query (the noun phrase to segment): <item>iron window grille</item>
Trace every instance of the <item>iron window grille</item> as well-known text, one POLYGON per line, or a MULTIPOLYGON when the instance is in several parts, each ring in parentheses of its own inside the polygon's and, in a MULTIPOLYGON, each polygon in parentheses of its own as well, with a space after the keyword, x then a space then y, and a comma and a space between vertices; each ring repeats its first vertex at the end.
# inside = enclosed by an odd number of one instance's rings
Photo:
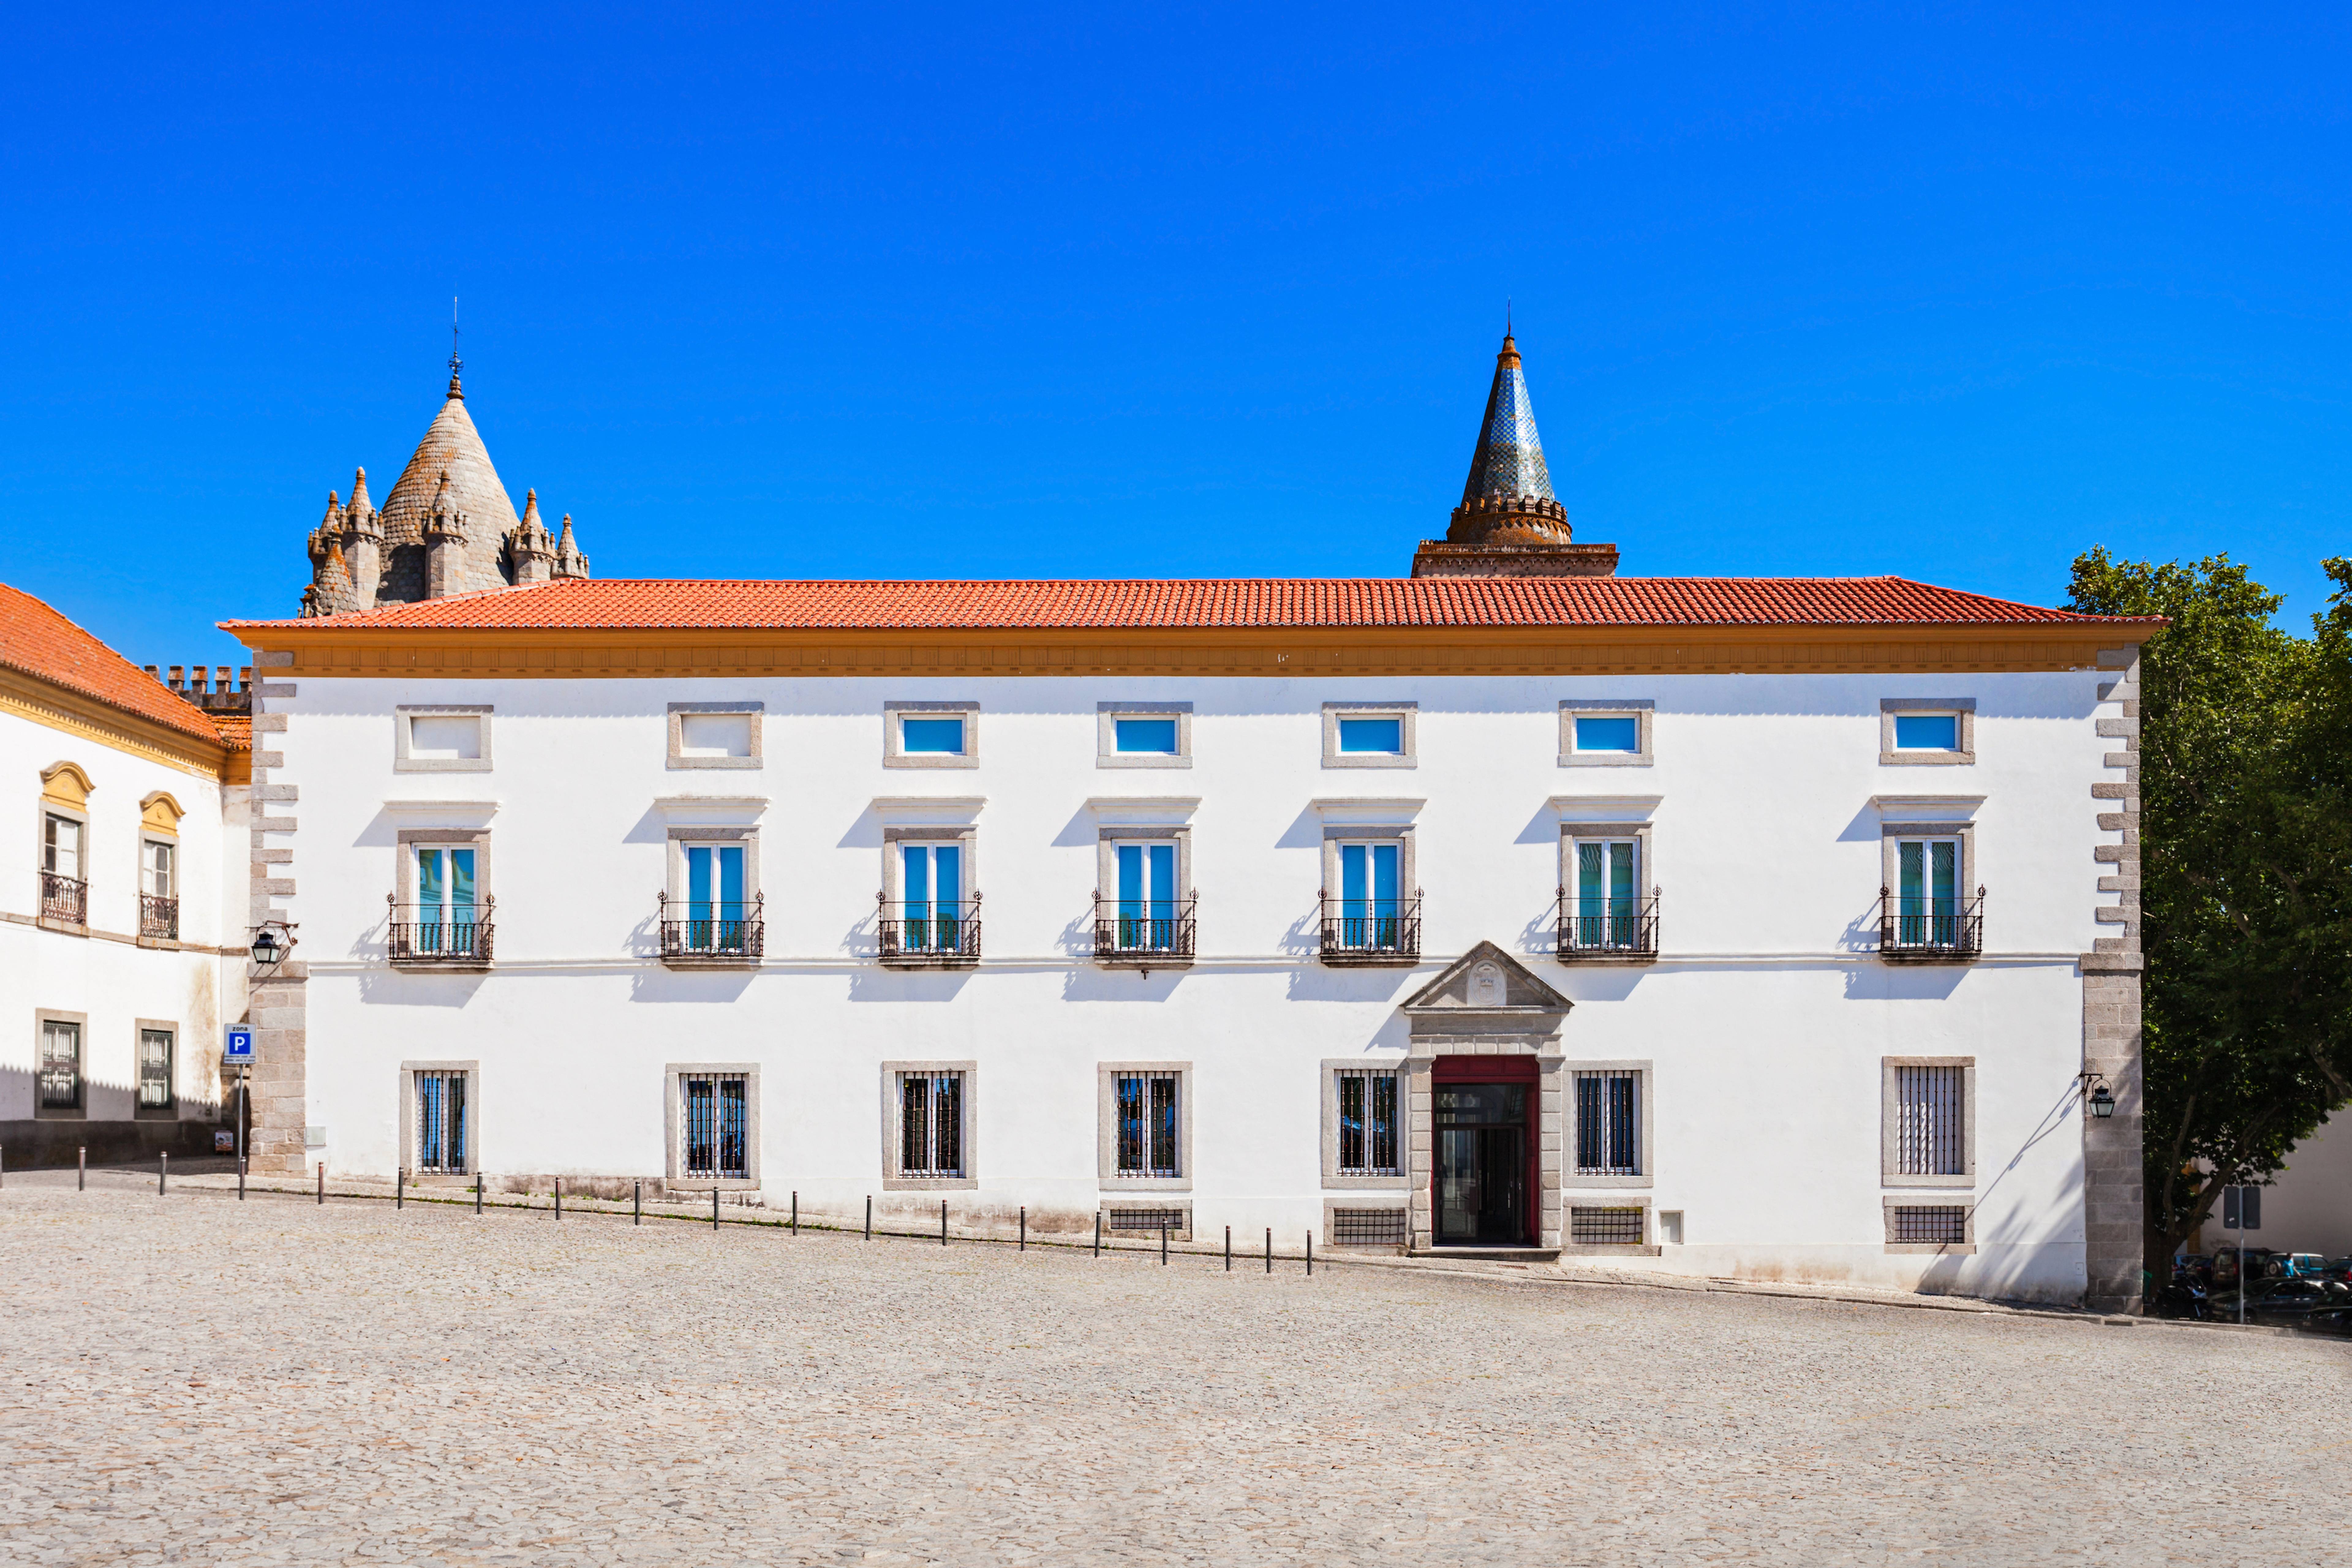
POLYGON ((1981 885, 1972 897, 1932 894, 1899 894, 1882 885, 1880 896, 1880 950, 1883 956, 1897 960, 1963 960, 1977 957, 1982 951, 1985 890, 1981 885))
POLYGON ((161 940, 177 940, 179 934, 179 902, 177 898, 142 894, 141 898, 141 919, 140 935, 143 937, 161 940))
POLYGON ((893 901, 877 894, 880 956, 885 962, 951 966, 978 962, 982 952, 982 929, 979 916, 980 894, 974 894, 969 900, 893 901))
POLYGON ((1408 1243, 1407 1215, 1403 1208, 1334 1208, 1331 1212, 1330 1244, 1335 1247, 1403 1248, 1408 1243))
POLYGON ((49 1020, 44 1024, 39 1077, 39 1102, 42 1109, 59 1111, 79 1110, 82 1103, 82 1082, 79 1067, 80 1025, 49 1020))
POLYGON ((58 923, 78 925, 87 925, 87 883, 80 879, 44 871, 40 875, 40 911, 42 918, 58 923))
POLYGON ((493 955, 495 898, 486 894, 478 904, 457 904, 402 905, 388 895, 389 956, 394 964, 488 963, 493 955))
POLYGON ((1177 1178, 1182 1175, 1179 1152, 1180 1075, 1173 1072, 1119 1073, 1116 1078, 1117 1173, 1118 1177, 1177 1178))
POLYGON ((1573 1244, 1638 1246, 1643 1241, 1643 1210, 1638 1207, 1578 1207, 1570 1208, 1570 1239, 1573 1244))
POLYGON ((1422 895, 1417 889, 1410 897, 1343 899, 1331 896, 1326 889, 1320 900, 1321 960, 1328 965, 1412 964, 1419 960, 1422 936, 1422 895))
POLYGON ((899 1073, 899 1176, 915 1179, 952 1179, 964 1176, 965 1075, 961 1071, 907 1071, 899 1073))
POLYGON ((1640 1074, 1634 1071, 1597 1070, 1575 1072, 1577 1158, 1577 1175, 1601 1176, 1626 1176, 1641 1175, 1639 1139, 1640 1117, 1640 1074))
POLYGON ((1958 1065, 1899 1066, 1895 1067, 1895 1174, 1901 1176, 1966 1175, 1964 1112, 1965 1068, 1958 1065))
POLYGON ((1967 1240, 1967 1210, 1963 1205, 1901 1206, 1892 1208, 1892 1239, 1895 1244, 1960 1245, 1967 1240))
POLYGON ((1339 1175, 1349 1176, 1391 1176, 1402 1174, 1398 1155, 1398 1073, 1384 1070, 1341 1069, 1335 1074, 1339 1175))
POLYGON ((173 1067, 173 1037, 169 1030, 142 1030, 140 1040, 138 1104, 142 1110, 170 1110, 175 1103, 173 1067))
POLYGON ((1596 901, 1581 900, 1576 891, 1562 885, 1558 891, 1558 925, 1557 956, 1561 963, 1598 957, 1654 957, 1659 950, 1659 893, 1654 889, 1644 898, 1624 897, 1596 901))
POLYGON ((750 903, 724 904, 680 900, 674 909, 667 892, 657 894, 657 920, 661 956, 667 960, 758 958, 764 954, 764 894, 756 894, 750 903))
POLYGON ((469 1129, 467 1109, 467 1074, 464 1071, 420 1070, 415 1075, 416 1144, 415 1168, 422 1173, 461 1174, 468 1169, 469 1129))
POLYGON ((1193 957, 1195 946, 1197 899, 1138 901, 1108 898, 1098 891, 1094 899, 1094 952, 1098 960, 1150 965, 1193 957))
POLYGON ((1105 1211, 1106 1228, 1114 1231, 1139 1231, 1157 1232, 1164 1228, 1172 1233, 1185 1230, 1185 1211, 1180 1207, 1148 1208, 1144 1207, 1114 1207, 1105 1211))
POLYGON ((685 1073, 680 1080, 682 1148, 680 1168, 686 1179, 749 1179, 748 1142, 748 1073, 685 1073))

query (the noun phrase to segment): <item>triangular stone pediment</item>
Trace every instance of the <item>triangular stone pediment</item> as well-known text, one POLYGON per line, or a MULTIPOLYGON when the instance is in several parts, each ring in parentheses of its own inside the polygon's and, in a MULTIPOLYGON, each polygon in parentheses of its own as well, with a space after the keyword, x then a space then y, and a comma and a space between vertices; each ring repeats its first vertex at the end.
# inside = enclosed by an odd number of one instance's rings
POLYGON ((1574 1005, 1504 949, 1490 941, 1482 941, 1401 1005, 1407 1016, 1428 1016, 1453 1013, 1479 1014, 1565 1015, 1574 1005))

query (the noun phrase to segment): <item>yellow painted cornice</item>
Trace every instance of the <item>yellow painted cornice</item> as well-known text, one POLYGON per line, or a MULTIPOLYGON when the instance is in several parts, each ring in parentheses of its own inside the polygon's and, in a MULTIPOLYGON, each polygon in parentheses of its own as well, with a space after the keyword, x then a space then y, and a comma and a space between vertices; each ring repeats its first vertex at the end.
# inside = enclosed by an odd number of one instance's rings
POLYGON ((225 744, 214 744, 10 667, 0 666, 0 710, 75 737, 205 778, 223 781, 229 771, 232 754, 225 744))
POLYGON ((657 631, 278 628, 237 632, 272 680, 311 677, 554 678, 719 676, 1137 675, 1266 676, 2011 672, 2113 667, 2101 652, 2136 645, 2146 635, 2137 627, 2026 623, 1998 626, 1738 626, 1712 627, 1171 629, 953 631, 657 631))

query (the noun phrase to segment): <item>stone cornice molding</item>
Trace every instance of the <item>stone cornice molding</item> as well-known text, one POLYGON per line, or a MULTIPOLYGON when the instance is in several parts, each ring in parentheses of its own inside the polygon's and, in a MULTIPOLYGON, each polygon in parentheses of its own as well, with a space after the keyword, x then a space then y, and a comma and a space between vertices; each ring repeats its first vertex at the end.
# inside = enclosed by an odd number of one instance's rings
POLYGON ((418 674, 446 678, 615 678, 740 676, 1228 675, 1286 677, 1358 675, 1579 675, 1729 673, 1999 673, 2096 669, 2120 639, 2116 626, 2025 625, 1434 627, 1026 629, 927 632, 777 629, 641 631, 276 627, 236 633, 279 678, 418 674))

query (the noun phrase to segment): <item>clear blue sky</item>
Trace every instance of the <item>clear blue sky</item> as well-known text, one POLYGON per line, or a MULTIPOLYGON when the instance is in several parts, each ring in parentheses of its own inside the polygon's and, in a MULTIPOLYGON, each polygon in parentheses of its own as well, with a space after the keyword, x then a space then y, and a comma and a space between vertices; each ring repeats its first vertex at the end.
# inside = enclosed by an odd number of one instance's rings
POLYGON ((295 611, 309 527, 363 463, 381 499, 439 403, 450 296, 462 296, 469 405, 512 492, 572 515, 599 576, 1402 574, 1458 497, 1509 297, 1554 481, 1580 538, 1618 542, 1630 574, 1900 574, 2047 603, 2084 546, 2160 559, 2229 549, 2307 614, 2324 602, 2318 558, 2352 550, 2352 236, 2345 13, 2138 5, 2106 10, 1519 8, 1088 8, 553 9, 329 7, 228 16, 54 7, 17 11, 0 70, 6 332, 0 335, 0 578, 48 598, 141 662, 237 661, 215 619, 295 611))

